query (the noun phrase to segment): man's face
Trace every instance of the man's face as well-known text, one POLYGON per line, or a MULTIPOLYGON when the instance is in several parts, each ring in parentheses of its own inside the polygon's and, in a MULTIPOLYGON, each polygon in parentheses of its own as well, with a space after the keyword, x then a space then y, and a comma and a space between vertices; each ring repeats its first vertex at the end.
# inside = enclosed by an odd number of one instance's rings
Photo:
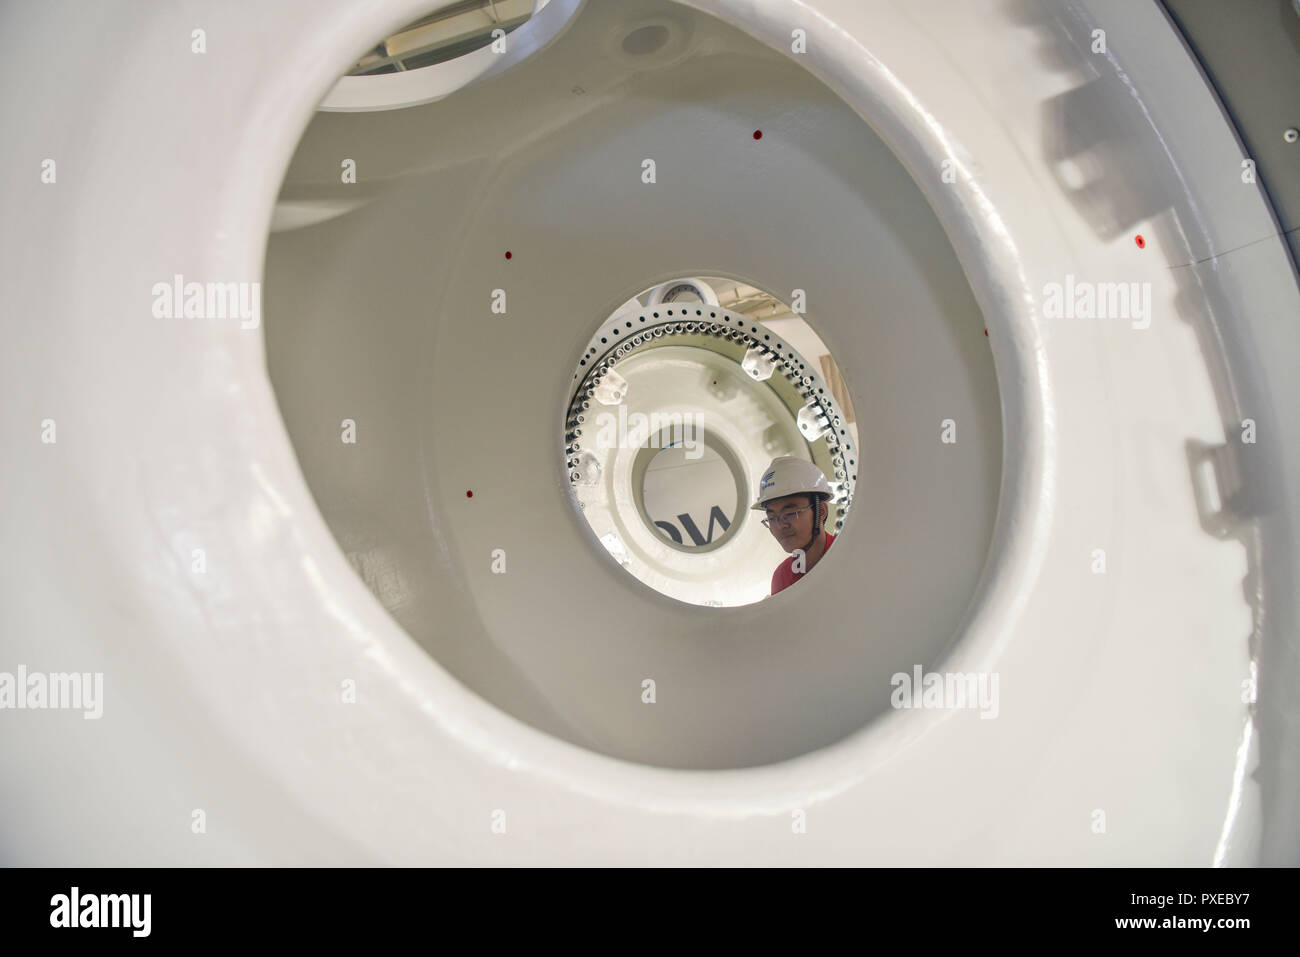
POLYGON ((765 503, 766 517, 770 522, 769 530, 784 550, 790 552, 797 548, 807 545, 812 535, 814 516, 814 509, 809 507, 812 497, 804 493, 771 500, 765 503), (785 523, 780 520, 780 516, 787 515, 801 509, 791 522, 785 523))

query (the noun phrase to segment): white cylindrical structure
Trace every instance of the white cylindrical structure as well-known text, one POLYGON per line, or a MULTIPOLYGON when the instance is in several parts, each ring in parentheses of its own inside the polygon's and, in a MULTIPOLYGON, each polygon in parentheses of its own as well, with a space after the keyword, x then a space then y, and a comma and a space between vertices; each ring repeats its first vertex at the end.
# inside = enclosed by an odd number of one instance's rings
POLYGON ((1098 0, 1068 5, 854 0, 552 1, 510 36, 509 50, 390 77, 337 79, 376 40, 438 6, 433 0, 296 0, 275 4, 14 4, 0 12, 5 141, 0 189, 6 379, 1 672, 103 674, 102 717, 42 708, 0 710, 1 861, 13 864, 325 863, 1290 864, 1300 858, 1295 568, 1300 476, 1295 427, 1300 289, 1264 193, 1238 176, 1242 157, 1232 126, 1157 4, 1098 0), (661 596, 626 574, 575 511, 560 441, 580 350, 628 298, 661 282, 726 276, 787 301, 797 289, 851 390, 864 466, 842 537, 807 581, 771 599, 735 608, 704 608, 661 596), (897 674, 995 677, 992 708, 897 708, 897 674), (253 292, 251 312, 186 317, 188 282, 253 292), (74 71, 51 78, 30 38, 57 32, 74 71))

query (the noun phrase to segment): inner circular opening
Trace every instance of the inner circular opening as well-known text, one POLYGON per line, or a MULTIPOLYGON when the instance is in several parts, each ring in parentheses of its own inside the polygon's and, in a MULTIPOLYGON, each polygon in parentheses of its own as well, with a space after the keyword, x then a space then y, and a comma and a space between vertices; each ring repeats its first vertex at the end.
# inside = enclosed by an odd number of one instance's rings
POLYGON ((565 29, 490 78, 416 107, 317 113, 287 171, 267 247, 262 293, 267 365, 277 401, 307 484, 343 555, 392 619, 441 666, 497 708, 559 739, 624 760, 672 768, 739 768, 780 762, 831 744, 892 713, 890 676, 934 664, 950 651, 985 565, 997 511, 1002 456, 1001 405, 984 320, 945 232, 911 176, 859 116, 795 60, 778 58, 745 34, 687 7, 663 4, 682 54, 652 70, 629 57, 589 57, 639 28, 648 12, 618 4, 578 4, 565 29), (829 486, 822 531, 836 540, 796 583, 772 596, 774 572, 793 556, 763 523, 764 476, 781 457, 817 467, 829 486), (630 412, 683 416, 680 440, 674 420, 635 427, 630 412), (703 435, 685 433, 688 411, 703 435))
MULTIPOLYGON (((664 445, 652 456, 640 483, 642 508, 653 527, 673 543, 692 552, 714 547, 724 541, 739 517, 740 492, 736 476, 722 455, 706 444, 690 442, 690 447, 664 445), (708 527, 702 536, 693 515, 708 514, 708 527), (720 536, 715 539, 714 521, 720 526, 720 536)), ((665 443, 671 441, 667 434, 661 437, 665 443)))
POLYGON ((662 594, 690 604, 731 607, 759 602, 801 581, 827 559, 847 517, 858 481, 857 428, 846 384, 838 365, 804 316, 755 286, 722 277, 690 276, 668 280, 629 299, 591 336, 577 363, 561 445, 575 503, 603 549, 629 574, 662 594), (771 516, 806 503, 793 526, 771 527, 771 516))

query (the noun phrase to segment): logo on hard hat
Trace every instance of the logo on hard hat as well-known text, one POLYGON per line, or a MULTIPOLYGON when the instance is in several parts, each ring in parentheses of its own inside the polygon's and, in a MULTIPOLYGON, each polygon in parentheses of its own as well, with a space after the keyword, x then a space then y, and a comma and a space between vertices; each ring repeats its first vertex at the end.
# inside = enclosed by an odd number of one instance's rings
POLYGON ((762 477, 760 487, 760 494, 768 488, 775 484, 774 480, 775 470, 771 470, 762 477))

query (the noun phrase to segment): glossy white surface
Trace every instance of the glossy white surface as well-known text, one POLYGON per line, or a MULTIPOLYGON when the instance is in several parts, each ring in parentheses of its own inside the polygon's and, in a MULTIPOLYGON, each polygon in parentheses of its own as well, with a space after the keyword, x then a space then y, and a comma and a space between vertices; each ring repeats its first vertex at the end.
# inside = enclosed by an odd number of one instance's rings
MULTIPOLYGON (((890 675, 941 659, 973 594, 989 549, 997 504, 1001 447, 997 379, 980 311, 945 233, 905 169, 859 117, 801 68, 728 26, 676 7, 592 4, 551 48, 506 75, 425 108, 374 115, 319 115, 302 137, 281 193, 326 204, 353 187, 337 183, 338 156, 354 157, 372 203, 320 227, 274 234, 265 270, 267 366, 303 473, 327 522, 362 563, 395 571, 373 581, 403 628, 468 688, 540 730, 611 756, 663 767, 713 769, 771 764, 833 744, 890 710, 890 675), (855 391, 866 486, 834 555, 799 589, 746 609, 705 610, 649 592, 616 566, 571 501, 558 443, 579 356, 613 334, 604 317, 655 282, 704 273, 761 283, 783 300, 804 289, 809 318, 855 391), (664 49, 630 67, 623 56, 592 55, 657 22, 674 24, 664 49), (362 430, 356 447, 338 442, 338 422, 347 416, 362 430), (643 680, 656 680, 664 697, 651 708, 640 700, 643 680), (956 446, 939 442, 942 420, 960 420, 956 446), (657 161, 658 183, 639 182, 644 157, 657 161), (488 311, 495 288, 508 294, 505 316, 488 311), (846 270, 840 250, 870 251, 846 270), (495 574, 489 555, 504 550, 507 573, 495 574)), ((747 485, 790 446, 768 392, 744 411, 739 397, 686 394, 679 401, 725 416, 714 425, 748 464, 747 485)), ((785 556, 748 513, 750 542, 766 546, 764 585, 785 556)), ((748 554, 715 554, 742 574, 748 554)))
MULTIPOLYGON (((873 126, 931 203, 983 313, 1002 399, 1002 481, 992 549, 972 604, 940 585, 933 603, 960 602, 952 635, 929 634, 928 668, 999 673, 1000 717, 898 711, 816 751, 756 769, 686 772, 610 759, 535 729, 486 703, 401 630, 352 570, 313 501, 268 380, 261 334, 230 323, 153 319, 149 289, 172 276, 259 280, 280 181, 321 96, 374 39, 428 11, 428 0, 213 4, 208 8, 34 4, 0 12, 0 61, 13 78, 37 70, 27 38, 57 29, 79 76, 0 85, 6 140, 0 184, 7 401, 1 667, 105 672, 104 718, 52 712, 0 712, 0 799, 7 810, 0 855, 6 863, 609 862, 1240 864, 1297 858, 1295 830, 1273 829, 1295 807, 1294 741, 1285 738, 1257 768, 1259 731, 1241 691, 1262 648, 1296 649, 1293 618, 1253 648, 1247 546, 1201 527, 1185 442, 1223 443, 1224 424, 1245 413, 1277 427, 1264 448, 1266 510, 1205 520, 1239 532, 1248 518, 1284 569, 1293 559, 1298 480, 1290 385, 1262 375, 1258 350, 1293 354, 1300 293, 1261 194, 1235 178, 1241 155, 1209 92, 1152 4, 1083 2, 1057 20, 1052 6, 871 0, 701 0, 667 14, 686 21, 707 12, 784 51, 794 25, 807 31, 809 51, 798 60, 873 126), (1043 287, 1068 275, 1152 284, 1151 327, 1042 319, 1043 287), (1109 30, 1112 57, 1032 56, 1091 33, 1094 18, 1109 30), (1106 159, 1062 170, 1063 139, 1106 159), (43 158, 58 159, 58 185, 39 184, 43 158), (192 548, 206 549, 207 575, 189 573, 192 548), (39 442, 44 417, 58 420, 57 444, 39 442), (343 680, 357 681, 357 705, 339 705, 343 680), (207 30, 209 53, 189 52, 194 28, 207 30), (1102 175, 1097 190, 1062 188, 1092 173, 1102 175), (190 832, 192 809, 206 809, 207 834, 190 832), (1097 547, 1107 549, 1107 575, 1088 568, 1097 547), (807 834, 791 834, 792 810, 807 812, 807 834), (491 832, 493 810, 506 810, 507 833, 491 832), (1106 834, 1091 829, 1095 809, 1106 811, 1106 834)), ((506 626, 535 607, 541 592, 483 597, 468 570, 475 526, 432 508, 443 587, 494 648, 529 672, 549 660, 506 626)), ((819 608, 813 648, 862 641, 874 625, 858 563, 829 561, 795 591, 819 608)), ((473 460, 492 477, 515 465, 512 487, 542 513, 560 502, 548 432, 473 460)), ((798 636, 808 617, 790 595, 718 616, 706 630, 720 641, 798 636)), ((786 739, 764 743, 793 753, 855 721, 832 706, 818 728, 791 712, 786 739)), ((750 113, 662 131, 659 143, 780 122, 755 101, 750 113)), ((829 315, 821 332, 849 374, 868 358, 849 323, 829 315)), ((702 614, 626 590, 627 612, 671 625, 702 614)), ((466 478, 445 465, 429 469, 425 502, 450 505, 466 478)), ((567 227, 574 193, 538 193, 539 229, 567 227)), ((820 285, 863 267, 858 247, 829 245, 820 285)), ((559 557, 611 581, 621 571, 594 561, 573 527, 559 557)), ((705 104, 724 74, 685 42, 676 64, 694 64, 705 104)), ((751 238, 734 256, 792 256, 774 234, 751 238)), ((1293 683, 1264 709, 1284 725, 1296 713, 1293 683)), ((856 504, 842 547, 868 548, 856 504)), ((607 718, 590 698, 559 720, 607 718)), ((540 405, 560 409, 568 362, 540 405)), ((534 627, 558 643, 568 634, 533 614, 534 627)), ((633 99, 636 77, 598 94, 633 99)), ((815 200, 843 200, 829 174, 815 200)), ((611 291, 596 317, 626 300, 611 291)))

